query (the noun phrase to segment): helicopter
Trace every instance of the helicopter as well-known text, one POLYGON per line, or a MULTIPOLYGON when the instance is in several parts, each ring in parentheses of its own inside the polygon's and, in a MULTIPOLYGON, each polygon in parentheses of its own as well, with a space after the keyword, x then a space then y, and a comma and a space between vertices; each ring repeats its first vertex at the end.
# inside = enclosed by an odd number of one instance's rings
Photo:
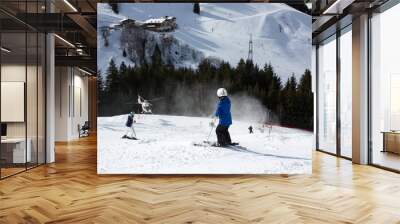
POLYGON ((150 102, 139 95, 138 96, 137 103, 141 105, 142 111, 141 113, 146 114, 152 114, 152 104, 150 102))
POLYGON ((141 109, 142 109, 141 113, 144 114, 150 114, 154 113, 152 111, 153 104, 149 102, 152 102, 157 101, 163 99, 164 97, 154 99, 150 100, 147 100, 142 97, 139 95, 138 94, 137 103, 137 104, 141 105, 141 109))

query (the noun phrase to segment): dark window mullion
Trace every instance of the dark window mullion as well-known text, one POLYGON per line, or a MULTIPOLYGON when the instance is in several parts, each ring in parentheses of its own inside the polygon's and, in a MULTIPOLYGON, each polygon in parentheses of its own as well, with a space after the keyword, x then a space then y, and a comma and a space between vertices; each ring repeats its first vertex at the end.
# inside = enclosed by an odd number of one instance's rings
MULTIPOLYGON (((38 166, 39 162, 39 34, 40 33, 36 32, 36 55, 37 59, 36 64, 36 166, 38 166)), ((39 13, 39 1, 37 0, 36 3, 36 12, 39 13)))
POLYGON ((316 60, 316 66, 315 71, 316 79, 315 77, 316 85, 316 95, 315 93, 316 101, 315 100, 316 107, 315 113, 316 119, 316 126, 315 124, 316 132, 316 137, 315 135, 316 141, 316 149, 319 149, 319 46, 317 43, 316 47, 316 51, 315 49, 316 55, 315 54, 316 60))
POLYGON ((368 106, 367 117, 368 121, 367 128, 368 138, 367 136, 368 146, 367 144, 368 152, 368 164, 373 164, 373 156, 372 135, 372 96, 371 98, 372 90, 372 85, 371 81, 372 77, 372 59, 371 61, 372 53, 372 31, 371 27, 372 13, 371 11, 368 12, 367 39, 368 52, 367 55, 367 65, 368 63, 367 76, 368 89, 367 100, 368 106))
MULTIPOLYGON (((42 78, 43 76, 42 83, 44 80, 44 107, 42 107, 42 109, 44 108, 44 117, 42 117, 44 120, 44 137, 43 135, 44 141, 44 163, 47 163, 47 144, 48 146, 47 137, 47 124, 48 126, 47 117, 47 85, 47 80, 48 76, 47 67, 47 52, 48 34, 46 31, 44 34, 44 57, 43 55, 44 63, 44 67, 42 70, 42 78)), ((48 8, 49 4, 50 4, 48 0, 45 0, 44 5, 45 3, 45 13, 48 13, 48 8)))
MULTIPOLYGON (((27 126, 28 122, 27 121, 27 84, 28 78, 27 80, 28 66, 28 27, 26 23, 25 24, 25 83, 24 94, 25 98, 24 103, 24 111, 25 131, 25 170, 27 170, 27 151, 28 147, 27 136, 27 130, 28 132, 27 126)), ((25 21, 27 21, 27 0, 25 2, 25 21)))
POLYGON ((340 87, 341 81, 341 72, 340 45, 340 41, 341 31, 338 29, 336 33, 336 152, 337 156, 341 157, 341 109, 340 105, 341 101, 341 91, 340 87))

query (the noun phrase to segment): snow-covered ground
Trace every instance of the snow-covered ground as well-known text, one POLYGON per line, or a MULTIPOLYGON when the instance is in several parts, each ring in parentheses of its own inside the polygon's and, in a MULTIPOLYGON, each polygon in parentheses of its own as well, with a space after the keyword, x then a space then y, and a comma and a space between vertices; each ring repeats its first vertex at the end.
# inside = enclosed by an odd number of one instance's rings
MULTIPOLYGON (((98 174, 105 174, 282 174, 288 174, 311 173, 312 162, 311 158, 312 140, 312 133, 300 130, 273 126, 270 134, 267 128, 261 133, 259 124, 233 120, 234 124, 229 128, 233 142, 240 142, 240 147, 226 148, 193 146, 193 143, 201 142, 206 139, 210 129, 210 118, 162 115, 137 115, 137 121, 134 125, 139 140, 129 140, 121 138, 125 131, 125 123, 127 115, 110 117, 98 117, 98 174), (254 128, 254 134, 248 134, 248 128, 251 124, 254 128)), ((209 140, 216 141, 214 129, 209 140)))
MULTIPOLYGON (((311 17, 284 4, 258 3, 200 3, 201 11, 200 15, 193 13, 193 3, 148 3, 120 4, 119 14, 115 14, 107 3, 98 4, 98 28, 105 26, 110 27, 127 18, 143 21, 152 18, 159 18, 166 15, 176 17, 178 28, 171 34, 182 43, 204 54, 205 57, 215 57, 228 62, 235 66, 241 58, 247 59, 248 53, 250 34, 253 40, 253 61, 261 67, 270 62, 277 73, 284 80, 293 73, 298 77, 303 74, 305 69, 311 69, 311 17)), ((134 64, 122 56, 121 37, 121 31, 116 30, 111 32, 109 39, 110 45, 106 48, 100 31, 98 34, 98 69, 104 74, 111 58, 119 64, 123 61, 127 64, 134 64)), ((175 66, 197 66, 196 62, 185 61, 175 66)))

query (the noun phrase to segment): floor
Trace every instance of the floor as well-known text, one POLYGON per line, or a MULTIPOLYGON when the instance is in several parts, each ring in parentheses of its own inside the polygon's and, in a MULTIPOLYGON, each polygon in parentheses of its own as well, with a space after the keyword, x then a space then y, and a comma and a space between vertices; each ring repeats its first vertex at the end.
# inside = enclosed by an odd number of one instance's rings
POLYGON ((57 163, 40 167, 0 181, 0 223, 173 223, 386 223, 400 223, 400 175, 369 166, 352 165, 349 161, 318 152, 314 153, 313 175, 278 175, 270 176, 240 175, 218 176, 205 175, 201 176, 134 176, 130 175, 100 176, 96 175, 96 140, 94 136, 79 141, 57 145, 57 163))
POLYGON ((393 169, 398 170, 400 170, 400 155, 398 154, 393 153, 389 152, 383 152, 376 150, 373 155, 373 163, 379 165, 393 169))
POLYGON ((22 172, 26 170, 25 167, 23 168, 1 168, 1 178, 3 178, 17 173, 22 172))
POLYGON ((31 169, 36 167, 38 165, 34 164, 27 164, 27 166, 26 168, 24 164, 20 165, 17 166, 19 167, 13 167, 1 168, 1 178, 7 178, 9 176, 17 174, 21 172, 27 171, 25 170, 27 169, 31 169))

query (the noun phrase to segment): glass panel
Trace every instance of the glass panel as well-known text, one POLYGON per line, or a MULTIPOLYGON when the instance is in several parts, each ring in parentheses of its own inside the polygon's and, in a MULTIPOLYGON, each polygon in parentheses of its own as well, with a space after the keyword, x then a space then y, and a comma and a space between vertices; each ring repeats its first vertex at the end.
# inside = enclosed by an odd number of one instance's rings
POLYGON ((319 149, 332 153, 336 153, 336 42, 335 37, 332 37, 331 40, 321 45, 318 50, 318 74, 319 72, 318 81, 318 120, 319 118, 318 127, 318 137, 319 149))
POLYGON ((351 29, 342 35, 341 34, 340 41, 340 70, 341 68, 340 77, 340 109, 341 131, 341 155, 351 158, 352 156, 352 34, 351 29))
MULTIPOLYGON (((0 12, 0 28, 1 34, 0 38, 2 47, 0 60, 1 70, 1 80, 2 106, 0 107, 2 115, 1 119, 2 123, 2 143, 0 146, 0 156, 1 178, 16 173, 45 162, 45 76, 44 72, 45 58, 45 35, 36 31, 31 27, 16 19, 9 17, 7 14, 0 12)), ((25 20, 27 18, 25 13, 41 13, 45 12, 45 0, 37 1, 0 1, 0 7, 21 20, 25 20)), ((31 17, 34 19, 40 17, 31 17)))
POLYGON ((45 50, 45 34, 39 34, 38 39, 39 37, 38 48, 38 164, 42 164, 45 163, 45 68, 44 70, 46 57, 45 50))
MULTIPOLYGON (((30 160, 27 165, 29 168, 37 166, 38 161, 38 94, 38 59, 38 44, 39 40, 38 37, 38 33, 34 30, 27 30, 27 51, 28 55, 27 68, 27 109, 27 141, 28 147, 27 149, 31 151, 30 156, 31 156, 30 160)), ((27 2, 26 13, 38 13, 39 9, 38 1, 32 1, 27 2)), ((30 20, 38 20, 37 16, 30 20)), ((32 21, 33 23, 37 23, 39 21, 32 21)))
POLYGON ((32 152, 27 154, 31 157, 28 160, 28 168, 33 167, 37 165, 37 161, 38 153, 37 155, 38 145, 37 137, 38 127, 38 108, 37 106, 38 90, 37 86, 38 82, 38 66, 37 68, 38 60, 38 51, 37 47, 38 43, 38 36, 36 32, 27 33, 28 42, 27 43, 28 52, 27 73, 27 92, 26 97, 27 109, 27 139, 28 147, 26 148, 32 152))
POLYGON ((25 102, 26 80, 27 69, 26 64, 26 34, 21 32, 22 33, 2 33, 1 38, 2 47, 8 50, 1 50, 2 57, 1 58, 1 118, 3 129, 1 144, 1 153, 3 164, 2 177, 8 176, 25 170, 26 162, 30 160, 30 151, 27 152, 26 135, 25 102))
POLYGON ((400 21, 400 4, 380 14, 376 15, 372 18, 372 64, 371 91, 371 114, 372 124, 371 128, 372 140, 372 163, 398 170, 400 170, 400 112, 399 108, 400 86, 400 66, 398 54, 400 51, 400 34, 397 23, 400 21))

